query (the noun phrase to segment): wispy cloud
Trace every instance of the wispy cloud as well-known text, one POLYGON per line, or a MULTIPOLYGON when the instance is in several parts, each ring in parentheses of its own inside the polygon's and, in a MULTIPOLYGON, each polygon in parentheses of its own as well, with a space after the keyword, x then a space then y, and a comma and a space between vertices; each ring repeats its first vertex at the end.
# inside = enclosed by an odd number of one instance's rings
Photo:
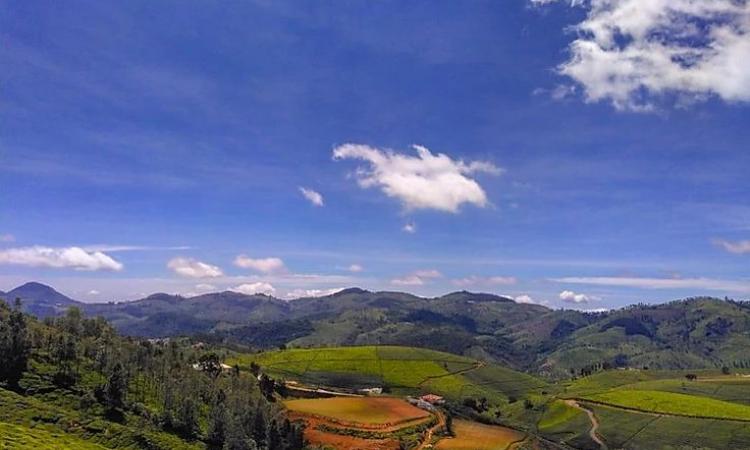
POLYGON ((493 286, 512 285, 517 283, 517 278, 509 276, 494 276, 484 277, 471 275, 473 276, 450 280, 452 284, 459 287, 484 286, 493 286))
POLYGON ((0 242, 4 243, 8 243, 15 242, 15 236, 11 234, 0 234, 0 242))
POLYGON ((388 149, 383 149, 357 144, 344 144, 334 149, 333 154, 335 160, 350 159, 362 160, 368 163, 369 168, 359 168, 355 174, 359 185, 363 188, 377 187, 388 196, 399 200, 406 210, 429 209, 453 213, 457 213, 464 202, 480 207, 485 207, 489 203, 485 191, 471 175, 482 172, 496 175, 503 173, 501 169, 491 163, 482 161, 465 162, 461 160, 455 160, 442 153, 432 154, 429 149, 415 144, 416 156, 401 154, 388 149))
POLYGON ((443 276, 439 271, 432 269, 427 270, 418 270, 402 277, 396 278, 391 280, 391 284, 399 286, 421 286, 435 279, 442 278, 443 276))
POLYGON ((285 265, 282 259, 276 257, 258 258, 254 258, 244 255, 240 255, 235 258, 234 263, 237 267, 248 269, 263 273, 270 273, 286 271, 285 265))
POLYGON ((406 232, 407 233, 412 234, 416 233, 417 229, 417 225, 413 222, 408 222, 402 227, 402 231, 406 232))
POLYGON ((283 298, 289 299, 293 299, 313 297, 322 297, 332 295, 344 289, 345 288, 329 288, 327 289, 295 289, 287 293, 283 298))
POLYGON ((551 281, 562 283, 609 286, 624 287, 646 289, 700 289, 716 291, 735 292, 747 293, 750 292, 750 281, 738 280, 729 280, 706 278, 650 278, 628 277, 564 277, 551 279, 551 281))
POLYGON ((750 240, 734 241, 730 241, 721 239, 717 239, 712 242, 716 245, 728 252, 735 254, 750 254, 750 240))
POLYGON ((184 277, 191 278, 215 278, 223 276, 222 270, 217 266, 196 260, 192 258, 177 257, 172 259, 167 263, 167 267, 177 274, 184 277))
POLYGON ((101 251, 88 251, 79 247, 66 247, 56 248, 40 246, 15 248, 0 250, 0 264, 8 264, 35 267, 64 268, 86 271, 121 271, 124 265, 101 251))
POLYGON ((365 269, 359 264, 352 264, 346 269, 349 271, 353 273, 358 273, 363 271, 365 269))
POLYGON ((322 195, 318 192, 314 190, 304 187, 299 187, 299 189, 305 199, 307 199, 311 204, 315 206, 320 207, 324 206, 324 200, 322 195))

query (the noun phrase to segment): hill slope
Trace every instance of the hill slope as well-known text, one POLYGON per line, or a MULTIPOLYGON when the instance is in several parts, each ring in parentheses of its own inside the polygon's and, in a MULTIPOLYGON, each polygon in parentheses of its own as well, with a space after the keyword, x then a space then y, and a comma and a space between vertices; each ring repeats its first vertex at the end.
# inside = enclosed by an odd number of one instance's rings
POLYGON ((285 301, 263 295, 246 295, 234 292, 211 293, 189 298, 165 294, 156 294, 137 301, 113 304, 80 304, 42 285, 30 283, 10 292, 6 298, 20 291, 29 301, 26 309, 43 316, 60 312, 70 305, 80 306, 86 314, 105 317, 123 334, 151 337, 201 334, 206 341, 238 343, 261 349, 274 348, 283 344, 295 347, 394 345, 424 347, 485 360, 557 378, 601 368, 622 366, 672 369, 750 365, 745 349, 750 345, 750 303, 707 298, 698 298, 657 305, 637 305, 606 313, 586 313, 569 310, 553 310, 540 305, 520 304, 501 296, 461 291, 434 298, 425 298, 398 292, 373 292, 352 288, 328 296, 285 301))

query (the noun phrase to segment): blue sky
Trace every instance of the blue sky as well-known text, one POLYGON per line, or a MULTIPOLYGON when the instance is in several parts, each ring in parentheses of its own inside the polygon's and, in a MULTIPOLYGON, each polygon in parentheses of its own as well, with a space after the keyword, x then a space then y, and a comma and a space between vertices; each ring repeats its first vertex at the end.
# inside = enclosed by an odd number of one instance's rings
MULTIPOLYGON (((750 126, 750 73, 749 6, 722 0, 696 11, 687 0, 654 1, 656 13, 621 16, 597 9, 601 0, 574 5, 552 0, 517 0, 498 2, 188 2, 46 2, 33 0, 0 4, 0 291, 29 280, 43 281, 82 301, 125 300, 158 291, 191 294, 222 289, 269 292, 281 297, 314 295, 349 286, 437 295, 460 289, 498 293, 556 307, 594 309, 702 295, 750 298, 750 180, 750 126), (616 40, 600 30, 620 29, 616 40)), ((615 9, 640 4, 647 0, 622 0, 615 9)))

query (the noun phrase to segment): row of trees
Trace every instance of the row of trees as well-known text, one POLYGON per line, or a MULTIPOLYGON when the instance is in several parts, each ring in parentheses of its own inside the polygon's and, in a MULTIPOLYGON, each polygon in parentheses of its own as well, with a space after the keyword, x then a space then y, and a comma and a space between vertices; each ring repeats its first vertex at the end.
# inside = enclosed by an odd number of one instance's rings
POLYGON ((0 300, 0 383, 13 390, 24 393, 24 375, 33 359, 35 369, 61 389, 66 389, 80 395, 80 410, 88 415, 104 417, 109 420, 128 422, 134 417, 150 426, 180 435, 183 439, 203 441, 208 447, 234 450, 257 449, 290 450, 304 448, 302 426, 287 420, 283 410, 274 400, 275 382, 269 378, 241 372, 237 366, 231 371, 222 371, 219 357, 200 348, 195 348, 186 340, 147 341, 120 337, 104 319, 85 318, 77 308, 70 308, 64 316, 39 322, 23 314, 18 303, 12 309, 0 300))

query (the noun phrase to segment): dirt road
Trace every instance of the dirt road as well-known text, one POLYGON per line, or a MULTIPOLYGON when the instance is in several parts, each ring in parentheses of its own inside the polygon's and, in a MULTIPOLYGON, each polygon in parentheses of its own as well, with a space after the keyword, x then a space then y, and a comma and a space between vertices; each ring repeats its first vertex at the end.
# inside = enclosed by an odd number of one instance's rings
POLYGON ((431 444, 434 433, 441 428, 445 426, 446 422, 444 414, 440 411, 436 410, 435 414, 437 418, 437 423, 426 431, 425 436, 422 442, 416 450, 422 450, 426 448, 431 444))
POLYGON ((594 413, 590 410, 580 405, 577 401, 573 400, 566 400, 565 402, 567 405, 580 410, 586 413, 592 425, 590 430, 589 435, 593 441, 597 443, 602 450, 607 450, 607 446, 598 434, 599 423, 594 413))

